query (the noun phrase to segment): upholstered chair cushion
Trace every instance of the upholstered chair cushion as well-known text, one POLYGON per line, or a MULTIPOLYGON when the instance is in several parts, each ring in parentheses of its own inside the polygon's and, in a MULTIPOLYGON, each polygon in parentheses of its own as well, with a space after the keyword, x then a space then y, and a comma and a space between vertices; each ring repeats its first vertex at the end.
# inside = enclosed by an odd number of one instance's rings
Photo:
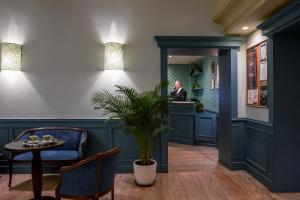
POLYGON ((113 157, 108 157, 102 160, 101 159, 100 168, 100 189, 99 191, 102 193, 106 191, 115 184, 114 183, 115 176, 117 169, 117 163, 118 155, 114 155, 113 157))
MULTIPOLYGON (((62 150, 51 150, 47 151, 42 151, 41 154, 41 159, 44 160, 78 160, 79 158, 79 153, 78 151, 62 150)), ((25 161, 28 160, 32 160, 32 153, 30 152, 26 152, 28 153, 23 153, 18 155, 13 158, 13 160, 21 161, 21 160, 25 161)))
POLYGON ((82 166, 82 167, 73 170, 73 171, 65 173, 62 178, 62 182, 60 190, 60 193, 66 195, 71 195, 88 196, 92 195, 96 193, 96 187, 97 177, 96 172, 97 164, 97 160, 96 160, 82 166))

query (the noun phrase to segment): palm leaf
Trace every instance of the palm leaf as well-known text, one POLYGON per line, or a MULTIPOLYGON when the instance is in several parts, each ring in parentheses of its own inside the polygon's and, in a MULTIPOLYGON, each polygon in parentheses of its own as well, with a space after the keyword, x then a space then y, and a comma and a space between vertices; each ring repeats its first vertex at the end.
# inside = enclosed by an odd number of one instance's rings
POLYGON ((91 100, 95 109, 103 110, 105 115, 110 115, 109 119, 118 118, 122 121, 122 126, 127 134, 134 134, 135 137, 139 146, 142 163, 147 164, 150 160, 154 140, 157 135, 170 128, 166 125, 166 118, 168 107, 170 100, 169 96, 160 96, 161 89, 167 86, 169 82, 163 82, 155 86, 154 90, 139 93, 136 89, 125 86, 116 85, 116 91, 114 94, 106 90, 98 91, 94 94, 91 100))

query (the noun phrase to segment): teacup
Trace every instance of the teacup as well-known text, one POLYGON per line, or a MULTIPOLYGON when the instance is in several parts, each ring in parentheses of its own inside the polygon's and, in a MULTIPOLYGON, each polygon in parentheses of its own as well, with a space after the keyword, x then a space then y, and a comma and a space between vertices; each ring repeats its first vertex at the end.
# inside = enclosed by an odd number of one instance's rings
POLYGON ((51 135, 44 135, 43 138, 46 142, 47 141, 53 140, 53 136, 51 135))
POLYGON ((36 135, 30 135, 29 138, 30 141, 35 142, 39 140, 39 137, 36 135))

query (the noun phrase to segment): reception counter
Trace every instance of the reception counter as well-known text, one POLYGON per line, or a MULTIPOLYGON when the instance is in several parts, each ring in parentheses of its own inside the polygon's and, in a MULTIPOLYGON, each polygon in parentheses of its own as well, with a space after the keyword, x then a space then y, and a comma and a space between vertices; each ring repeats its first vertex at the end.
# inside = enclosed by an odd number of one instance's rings
POLYGON ((185 144, 197 145, 216 146, 217 144, 217 113, 212 111, 205 110, 202 112, 196 112, 195 106, 195 102, 174 102, 169 104, 169 112, 168 116, 169 120, 169 126, 173 128, 174 130, 169 131, 169 136, 168 134, 169 141, 185 144))

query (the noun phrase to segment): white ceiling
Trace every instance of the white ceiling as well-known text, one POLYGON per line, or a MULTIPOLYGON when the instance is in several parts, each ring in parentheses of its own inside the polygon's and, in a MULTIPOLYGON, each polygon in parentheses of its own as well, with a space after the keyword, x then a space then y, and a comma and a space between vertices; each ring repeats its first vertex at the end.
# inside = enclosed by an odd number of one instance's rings
POLYGON ((168 64, 189 64, 199 62, 199 60, 203 58, 205 56, 174 56, 170 57, 169 55, 168 60, 168 64))
POLYGON ((215 22, 222 25, 224 29, 225 35, 246 35, 256 30, 256 26, 263 22, 283 7, 291 3, 294 0, 213 0, 213 13, 215 22), (247 29, 243 29, 243 27, 248 27, 247 29))

